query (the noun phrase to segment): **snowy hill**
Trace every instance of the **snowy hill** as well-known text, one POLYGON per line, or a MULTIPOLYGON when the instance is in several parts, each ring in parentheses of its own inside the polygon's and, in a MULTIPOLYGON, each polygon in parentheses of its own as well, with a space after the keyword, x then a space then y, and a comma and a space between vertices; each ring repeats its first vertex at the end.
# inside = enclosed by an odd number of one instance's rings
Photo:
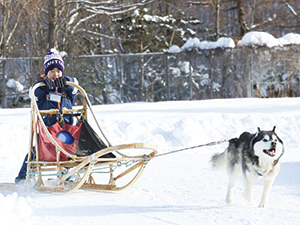
MULTIPOLYGON (((111 143, 115 145, 136 142, 144 142, 157 145, 160 153, 168 152, 220 140, 228 139, 239 136, 243 131, 256 132, 257 127, 266 130, 271 129, 276 125, 277 133, 284 143, 285 147, 281 170, 271 190, 269 208, 258 208, 262 187, 262 180, 254 184, 253 202, 249 203, 242 198, 242 178, 237 182, 234 201, 232 205, 228 205, 224 202, 228 181, 226 173, 212 170, 209 164, 209 160, 213 153, 223 151, 227 143, 213 146, 193 149, 155 158, 149 164, 139 180, 128 190, 117 193, 111 193, 87 191, 78 191, 72 194, 66 195, 45 194, 30 190, 24 190, 17 192, 12 191, 0 193, 0 220, 3 225, 14 224, 23 224, 27 225, 42 224, 46 225, 59 224, 69 225, 76 224, 212 224, 299 224, 300 218, 300 181, 299 177, 300 165, 300 154, 299 150, 300 136, 300 98, 283 98, 279 99, 236 99, 145 103, 137 103, 95 106, 94 110, 101 126, 111 143)), ((0 179, 1 183, 13 181, 19 170, 28 148, 29 130, 29 117, 30 109, 0 109, 0 116, 0 179)))

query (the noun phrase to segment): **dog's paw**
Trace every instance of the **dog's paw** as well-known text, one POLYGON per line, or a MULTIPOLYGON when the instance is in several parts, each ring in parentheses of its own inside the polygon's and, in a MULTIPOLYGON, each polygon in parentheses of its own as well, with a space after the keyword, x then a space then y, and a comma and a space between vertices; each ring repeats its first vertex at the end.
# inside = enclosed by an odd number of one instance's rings
POLYGON ((258 207, 263 208, 265 208, 269 205, 265 202, 261 202, 258 207))
POLYGON ((226 197, 225 201, 227 204, 231 204, 232 202, 232 197, 226 197))

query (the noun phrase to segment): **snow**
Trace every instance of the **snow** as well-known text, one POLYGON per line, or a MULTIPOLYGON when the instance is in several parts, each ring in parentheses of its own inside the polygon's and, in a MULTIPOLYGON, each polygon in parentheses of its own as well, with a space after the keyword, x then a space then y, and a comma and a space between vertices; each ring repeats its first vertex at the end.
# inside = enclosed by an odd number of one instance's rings
POLYGON ((216 42, 210 41, 201 41, 197 38, 196 37, 194 38, 189 38, 185 44, 180 48, 178 46, 174 45, 172 45, 168 51, 170 53, 177 53, 181 51, 186 51, 184 50, 190 51, 193 49, 206 49, 225 48, 234 48, 235 46, 235 44, 232 38, 227 38, 223 37, 219 38, 216 42))
POLYGON ((300 35, 298 34, 290 33, 283 36, 283 37, 278 39, 281 44, 282 42, 282 45, 296 44, 300 44, 300 35))
MULTIPOLYGON (((206 147, 192 149, 154 158, 149 163, 145 171, 137 182, 130 188, 124 191, 113 193, 86 191, 80 190, 67 195, 39 193, 30 189, 21 189, 17 191, 8 191, 0 193, 0 216, 1 224, 8 225, 62 224, 66 225, 79 224, 218 224, 299 224, 300 206, 300 181, 299 177, 300 165, 299 141, 300 123, 300 98, 289 98, 263 99, 250 98, 246 99, 236 99, 145 103, 133 103, 93 106, 94 111, 105 134, 114 145, 126 143, 139 142, 151 143, 158 146, 159 153, 163 153, 239 136, 243 131, 256 132, 257 127, 266 130, 272 129, 275 124, 277 133, 283 141, 285 146, 285 153, 282 159, 281 170, 271 189, 269 208, 258 208, 263 186, 262 179, 253 185, 253 202, 249 203, 242 196, 242 178, 236 183, 234 203, 228 206, 224 201, 226 193, 228 180, 226 173, 212 170, 209 164, 209 160, 213 153, 223 151, 227 143, 206 147)), ((0 183, 13 182, 20 168, 28 147, 30 109, 0 109, 0 134, 1 138, 0 147, 0 183)))
POLYGON ((257 45, 261 46, 266 45, 271 48, 271 47, 278 46, 279 42, 277 40, 273 35, 263 32, 248 32, 250 33, 246 33, 242 39, 238 42, 238 46, 252 46, 257 45))
POLYGON ((238 42, 238 46, 255 46, 253 45, 263 46, 265 45, 271 48, 276 46, 281 47, 285 45, 300 44, 300 35, 298 34, 291 33, 287 34, 280 38, 276 38, 272 35, 264 32, 250 32, 246 34, 245 34, 243 38, 238 42))
POLYGON ((67 57, 68 56, 67 52, 63 51, 60 51, 59 53, 62 58, 67 57))
POLYGON ((13 79, 9 79, 6 84, 6 86, 15 90, 19 92, 22 92, 24 89, 23 85, 18 81, 17 81, 13 79))
POLYGON ((181 52, 181 51, 180 47, 176 45, 172 45, 168 51, 170 53, 177 53, 181 52))
MULTIPOLYGON (((276 38, 271 34, 264 32, 252 31, 245 34, 242 39, 237 42, 238 47, 248 46, 252 47, 257 46, 266 46, 270 48, 275 47, 282 47, 286 45, 300 45, 300 34, 289 33, 280 38, 276 38)), ((183 51, 190 51, 193 49, 201 49, 205 50, 205 49, 228 48, 235 48, 236 46, 234 40, 231 38, 220 37, 216 42, 206 41, 201 41, 197 38, 189 38, 186 42, 181 48, 176 45, 172 45, 167 52, 172 53, 177 53, 183 51)))

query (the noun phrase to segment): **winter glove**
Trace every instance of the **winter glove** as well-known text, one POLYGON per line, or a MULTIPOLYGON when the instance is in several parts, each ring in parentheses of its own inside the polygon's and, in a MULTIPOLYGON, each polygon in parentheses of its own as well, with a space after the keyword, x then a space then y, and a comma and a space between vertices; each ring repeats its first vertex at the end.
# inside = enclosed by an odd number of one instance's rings
POLYGON ((63 76, 59 78, 54 81, 56 87, 61 88, 66 87, 66 78, 63 76))
POLYGON ((47 77, 43 80, 43 82, 49 90, 53 90, 54 89, 55 85, 54 81, 50 79, 47 77))
POLYGON ((67 88, 68 88, 66 84, 66 78, 63 76, 59 78, 54 81, 56 86, 57 88, 58 86, 58 92, 62 94, 62 97, 66 97, 68 96, 67 93, 67 88))

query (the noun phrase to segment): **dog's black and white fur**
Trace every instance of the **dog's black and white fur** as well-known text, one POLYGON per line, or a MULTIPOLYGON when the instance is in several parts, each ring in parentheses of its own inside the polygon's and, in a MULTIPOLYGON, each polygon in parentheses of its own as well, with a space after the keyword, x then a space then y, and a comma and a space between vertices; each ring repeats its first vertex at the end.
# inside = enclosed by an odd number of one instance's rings
POLYGON ((227 169, 229 177, 229 181, 226 199, 226 203, 232 203, 233 197, 233 188, 236 181, 243 171, 244 185, 244 189, 243 196, 250 201, 252 200, 252 183, 262 177, 264 178, 264 185, 261 200, 259 207, 266 207, 268 203, 269 195, 271 187, 280 169, 280 159, 284 152, 283 142, 277 135, 275 132, 275 125, 272 131, 262 131, 259 127, 257 133, 253 134, 246 132, 242 133, 239 138, 234 138, 229 141, 229 145, 223 153, 217 153, 212 156, 211 161, 213 167, 217 169, 227 169))

